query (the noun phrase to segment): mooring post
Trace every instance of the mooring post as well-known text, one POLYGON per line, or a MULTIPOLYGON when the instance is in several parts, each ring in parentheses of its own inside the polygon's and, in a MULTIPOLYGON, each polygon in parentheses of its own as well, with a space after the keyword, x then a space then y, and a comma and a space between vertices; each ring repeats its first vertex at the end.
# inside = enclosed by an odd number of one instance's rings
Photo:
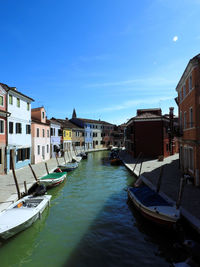
POLYGON ((160 173, 158 179, 157 185, 156 192, 159 193, 161 184, 162 177, 163 173, 164 165, 162 165, 160 169, 160 173))
POLYGON ((141 157, 142 153, 143 152, 140 152, 136 160, 136 163, 135 164, 132 172, 134 172, 135 169, 140 157, 141 157))
POLYGON ((29 162, 29 166, 31 170, 36 181, 38 184, 38 180, 36 175, 30 163, 29 162))
POLYGON ((11 158, 11 166, 12 170, 15 183, 17 191, 18 197, 19 200, 21 197, 21 195, 18 183, 15 171, 14 166, 13 157, 12 152, 10 156, 11 158))
POLYGON ((45 161, 45 165, 46 169, 48 175, 49 173, 48 167, 46 162, 45 161))

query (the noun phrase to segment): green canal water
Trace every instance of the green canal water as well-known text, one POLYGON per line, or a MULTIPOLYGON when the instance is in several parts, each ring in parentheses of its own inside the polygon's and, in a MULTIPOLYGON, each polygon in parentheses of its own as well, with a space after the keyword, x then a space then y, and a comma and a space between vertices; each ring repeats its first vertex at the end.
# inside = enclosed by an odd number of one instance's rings
POLYGON ((110 166, 107 162, 101 159, 108 156, 108 152, 95 152, 88 155, 88 160, 82 161, 77 169, 69 174, 66 181, 61 185, 56 188, 49 190, 47 194, 52 194, 51 207, 44 212, 41 220, 39 220, 31 227, 5 242, 2 242, 0 248, 0 266, 30 266, 28 267, 51 266, 82 266, 116 266, 169 266, 168 255, 171 245, 170 241, 166 242, 162 232, 158 234, 155 229, 141 219, 139 215, 127 204, 127 195, 126 188, 133 183, 134 178, 127 170, 124 166, 110 166))

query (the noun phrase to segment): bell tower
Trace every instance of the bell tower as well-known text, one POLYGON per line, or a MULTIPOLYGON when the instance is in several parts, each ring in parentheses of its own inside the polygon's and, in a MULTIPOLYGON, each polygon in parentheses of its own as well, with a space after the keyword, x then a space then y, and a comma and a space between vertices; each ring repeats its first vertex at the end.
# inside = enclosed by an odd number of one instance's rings
POLYGON ((72 118, 76 118, 77 117, 76 112, 74 107, 73 111, 72 118))

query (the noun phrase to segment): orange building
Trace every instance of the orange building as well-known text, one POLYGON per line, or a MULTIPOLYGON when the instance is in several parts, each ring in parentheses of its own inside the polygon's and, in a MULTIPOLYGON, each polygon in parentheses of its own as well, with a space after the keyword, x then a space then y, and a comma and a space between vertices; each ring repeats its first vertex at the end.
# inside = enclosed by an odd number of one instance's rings
POLYGON ((200 183, 200 127, 200 54, 191 59, 188 64, 176 88, 178 95, 179 117, 179 122, 182 135, 179 139, 180 149, 180 165, 183 172, 189 175, 194 178, 194 184, 199 187, 200 183))

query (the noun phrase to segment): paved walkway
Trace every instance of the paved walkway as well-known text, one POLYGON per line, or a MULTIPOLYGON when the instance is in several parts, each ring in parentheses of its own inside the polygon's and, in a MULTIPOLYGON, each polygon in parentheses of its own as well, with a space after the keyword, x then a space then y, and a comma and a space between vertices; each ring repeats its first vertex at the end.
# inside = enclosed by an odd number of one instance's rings
MULTIPOLYGON (((4 210, 6 208, 13 202, 17 200, 18 198, 17 192, 12 172, 11 170, 8 175, 0 175, 0 211, 4 210)), ((26 191, 25 190, 24 185, 24 181, 26 181, 27 187, 29 189, 35 181, 35 179, 29 166, 26 166, 26 167, 16 170, 16 174, 21 193, 26 191)), ((45 165, 45 161, 44 162, 33 165, 32 164, 33 169, 35 172, 37 177, 40 177, 46 175, 47 173, 45 165)), ((50 173, 51 172, 57 167, 57 162, 55 158, 52 158, 46 162, 50 173)), ((70 154, 65 153, 65 157, 66 161, 67 161, 71 160, 71 156, 75 157, 75 153, 68 155, 70 154)), ((91 149, 93 150, 88 150, 88 152, 93 152, 103 150, 107 150, 105 149, 91 149)), ((58 158, 59 164, 63 164, 64 162, 64 158, 58 158)))
MULTIPOLYGON (((178 196, 180 185, 181 173, 179 169, 179 154, 174 155, 166 158, 162 161, 155 160, 143 159, 143 161, 141 173, 141 177, 144 183, 145 183, 155 190, 160 172, 161 165, 164 165, 163 173, 162 178, 160 190, 160 194, 165 198, 174 203, 176 203, 178 196)), ((200 189, 191 184, 186 184, 184 188, 181 204, 180 208, 182 216, 186 218, 200 234, 200 189)), ((121 157, 126 167, 132 171, 135 165, 136 160, 130 155, 124 151, 121 152, 121 157)), ((134 173, 137 177, 139 174, 141 159, 135 168, 134 173)))

